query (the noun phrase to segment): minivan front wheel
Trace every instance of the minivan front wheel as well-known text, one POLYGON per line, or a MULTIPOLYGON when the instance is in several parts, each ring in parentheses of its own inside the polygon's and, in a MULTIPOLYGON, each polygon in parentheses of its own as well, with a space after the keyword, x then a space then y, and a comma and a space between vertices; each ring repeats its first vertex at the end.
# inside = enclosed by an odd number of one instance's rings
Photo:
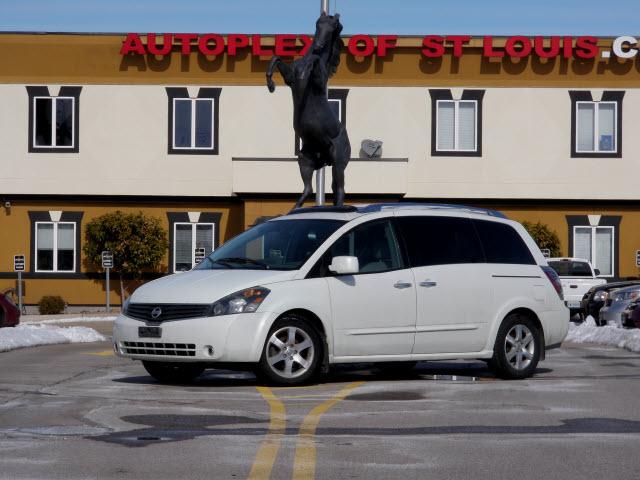
POLYGON ((317 371, 322 355, 322 340, 316 329, 304 318, 292 315, 283 317, 275 323, 268 334, 259 364, 259 373, 268 380, 278 384, 291 385, 302 383, 310 379, 317 371))
POLYGON ((494 348, 494 355, 490 363, 498 375, 507 379, 519 379, 526 378, 532 375, 536 368, 540 358, 540 351, 542 343, 541 338, 542 333, 537 326, 529 317, 519 314, 510 314, 504 320, 498 332, 494 348))

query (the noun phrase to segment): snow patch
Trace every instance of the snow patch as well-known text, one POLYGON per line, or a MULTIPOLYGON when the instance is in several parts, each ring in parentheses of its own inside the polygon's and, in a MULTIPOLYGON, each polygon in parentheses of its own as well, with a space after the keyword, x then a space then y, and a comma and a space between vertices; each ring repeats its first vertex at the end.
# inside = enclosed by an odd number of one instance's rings
POLYGON ((590 316, 581 324, 577 325, 571 323, 568 334, 565 341, 575 343, 589 343, 616 347, 625 349, 634 352, 640 352, 640 329, 625 329, 610 325, 601 327, 597 327, 594 318, 590 316))
POLYGON ((46 319, 42 320, 34 319, 21 320, 20 323, 29 325, 32 324, 55 324, 74 323, 97 322, 105 322, 114 321, 118 318, 115 316, 95 316, 91 317, 67 317, 46 319))
POLYGON ((108 339, 93 329, 86 327, 61 327, 33 325, 19 325, 13 328, 4 328, 0 329, 0 352, 22 348, 43 345, 71 343, 85 343, 103 341, 108 339))

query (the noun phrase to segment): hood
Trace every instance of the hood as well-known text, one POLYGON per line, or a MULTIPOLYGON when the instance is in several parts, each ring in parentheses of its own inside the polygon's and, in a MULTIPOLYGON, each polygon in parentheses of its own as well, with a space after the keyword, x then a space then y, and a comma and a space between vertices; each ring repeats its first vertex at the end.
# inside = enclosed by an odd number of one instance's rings
POLYGON ((264 286, 273 283, 291 280, 297 271, 281 271, 234 269, 222 269, 218 270, 196 270, 175 274, 155 280, 144 285, 137 289, 129 299, 134 303, 156 303, 160 304, 173 303, 195 304, 212 303, 226 296, 242 289, 257 286, 264 286))

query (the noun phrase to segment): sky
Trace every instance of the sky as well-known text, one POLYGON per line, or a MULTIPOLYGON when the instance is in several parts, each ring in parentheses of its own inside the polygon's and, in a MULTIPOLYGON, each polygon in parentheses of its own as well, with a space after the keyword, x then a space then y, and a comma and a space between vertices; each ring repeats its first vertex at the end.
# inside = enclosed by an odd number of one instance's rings
MULTIPOLYGON (((638 4, 629 0, 606 2, 591 0, 533 0, 527 1, 499 0, 330 0, 331 12, 340 12, 345 34, 373 34, 424 35, 428 34, 559 35, 576 35, 617 36, 638 33, 638 4)), ((320 0, 29 0, 0 0, 0 31, 95 32, 122 32, 269 33, 312 33, 320 7, 320 0)))

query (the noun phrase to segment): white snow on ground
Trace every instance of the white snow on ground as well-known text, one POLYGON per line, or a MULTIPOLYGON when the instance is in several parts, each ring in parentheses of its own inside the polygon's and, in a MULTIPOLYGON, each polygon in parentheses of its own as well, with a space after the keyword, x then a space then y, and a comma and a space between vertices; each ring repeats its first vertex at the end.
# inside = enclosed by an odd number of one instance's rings
POLYGON ((8 327, 0 329, 0 352, 21 348, 42 345, 70 343, 85 343, 103 341, 107 338, 93 329, 86 327, 63 327, 31 325, 19 325, 13 328, 8 327))
POLYGON ((601 327, 596 326, 594 319, 590 315, 582 324, 576 325, 571 322, 568 334, 565 341, 576 343, 589 343, 623 348, 635 352, 640 352, 640 329, 625 329, 610 325, 601 327))
POLYGON ((117 317, 115 316, 102 316, 84 317, 78 316, 74 317, 72 316, 70 317, 52 318, 41 320, 36 318, 22 319, 20 321, 21 324, 55 324, 74 323, 97 322, 102 322, 115 321, 117 317))

